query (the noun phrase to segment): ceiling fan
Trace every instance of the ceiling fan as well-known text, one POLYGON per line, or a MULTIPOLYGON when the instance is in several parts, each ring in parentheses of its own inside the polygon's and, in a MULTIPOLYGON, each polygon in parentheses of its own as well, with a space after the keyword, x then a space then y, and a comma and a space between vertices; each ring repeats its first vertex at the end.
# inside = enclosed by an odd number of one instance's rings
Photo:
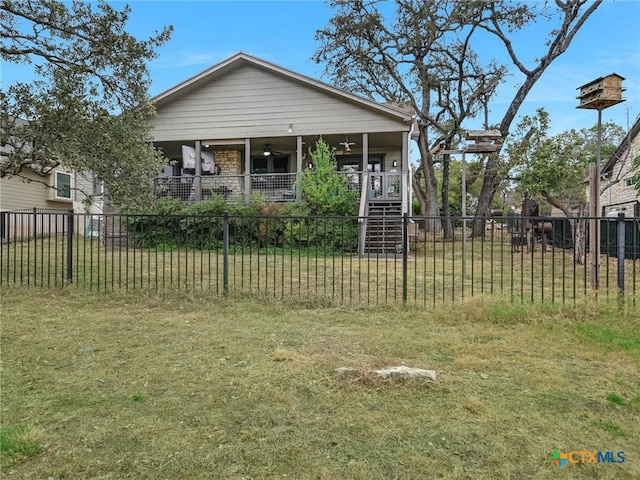
POLYGON ((353 142, 349 142, 348 137, 345 138, 347 139, 343 142, 341 142, 338 144, 344 146, 346 154, 347 153, 351 152, 351 146, 356 144, 353 142))
POLYGON ((270 144, 265 144, 265 145, 263 149, 263 154, 264 156, 277 155, 283 155, 283 153, 281 152, 272 150, 270 144))

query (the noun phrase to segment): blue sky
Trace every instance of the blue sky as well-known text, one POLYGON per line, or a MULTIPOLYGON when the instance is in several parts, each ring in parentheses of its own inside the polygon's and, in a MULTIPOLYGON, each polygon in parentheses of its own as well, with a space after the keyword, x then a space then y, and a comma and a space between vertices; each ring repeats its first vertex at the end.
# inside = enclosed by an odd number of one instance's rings
MULTIPOLYGON (((172 40, 159 49, 159 57, 149 65, 153 81, 150 94, 156 95, 182 81, 239 51, 243 51, 303 74, 322 80, 322 67, 309 60, 319 45, 314 39, 315 32, 326 24, 332 13, 324 2, 312 0, 270 1, 179 1, 136 0, 128 2, 133 11, 128 31, 140 38, 148 36, 165 25, 174 25, 172 40)), ((596 111, 577 109, 576 88, 596 78, 615 72, 626 78, 624 82, 626 102, 603 110, 603 121, 612 120, 625 126, 640 114, 640 0, 608 0, 596 11, 578 34, 567 52, 548 69, 528 98, 518 115, 531 114, 541 106, 550 112, 553 131, 557 132, 572 128, 590 127, 597 122, 596 111)), ((499 122, 520 78, 514 76, 501 90, 491 107, 490 122, 499 122)), ((531 57, 535 56, 535 46, 542 43, 536 36, 545 25, 537 25, 524 32, 517 40, 531 48, 531 57)), ((7 65, 2 65, 3 89, 18 78, 29 78, 26 70, 7 65)), ((125 2, 111 2, 116 8, 121 8, 125 2)), ((466 128, 478 128, 471 124, 466 128)))

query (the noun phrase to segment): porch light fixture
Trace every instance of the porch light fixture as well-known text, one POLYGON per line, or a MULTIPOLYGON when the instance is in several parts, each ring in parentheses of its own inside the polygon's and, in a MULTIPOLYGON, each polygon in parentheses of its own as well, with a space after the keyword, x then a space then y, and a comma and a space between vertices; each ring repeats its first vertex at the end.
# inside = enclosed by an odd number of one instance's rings
POLYGON ((269 147, 265 147, 263 150, 263 155, 266 156, 270 156, 271 154, 272 153, 270 148, 269 147))
POLYGON ((288 132, 291 133, 292 133, 293 129, 293 124, 289 124, 288 128, 288 132))
POLYGON ((393 168, 397 167, 397 161, 395 160, 393 160, 392 165, 392 167, 395 167, 393 168))

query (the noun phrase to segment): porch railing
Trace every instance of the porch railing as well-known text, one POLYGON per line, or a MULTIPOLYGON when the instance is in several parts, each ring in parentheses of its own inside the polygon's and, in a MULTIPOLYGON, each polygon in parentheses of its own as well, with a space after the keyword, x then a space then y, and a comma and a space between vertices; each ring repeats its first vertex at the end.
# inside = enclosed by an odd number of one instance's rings
POLYGON ((370 178, 370 189, 369 196, 371 200, 388 201, 400 201, 402 193, 401 182, 401 172, 376 172, 369 174, 370 178))
MULTIPOLYGON (((246 175, 238 174, 225 174, 221 175, 187 176, 163 176, 155 179, 153 185, 153 191, 156 198, 173 198, 184 201, 193 202, 204 200, 209 200, 216 195, 223 197, 226 201, 231 202, 239 200, 246 192, 246 175)), ((248 176, 249 186, 248 193, 260 193, 269 201, 277 202, 296 201, 296 195, 295 185, 297 173, 284 173, 282 174, 252 174, 248 176)))
POLYGON ((297 197, 296 185, 297 173, 268 173, 266 174, 252 174, 249 176, 251 184, 250 189, 250 193, 258 193, 263 195, 267 201, 277 202, 290 201, 295 201, 297 197))
MULTIPOLYGON (((291 202, 299 199, 299 193, 296 188, 299 173, 272 173, 244 175, 240 174, 206 175, 200 176, 162 176, 155 179, 153 185, 153 191, 156 198, 173 198, 184 201, 193 202, 212 199, 214 195, 219 195, 229 202, 237 201, 247 192, 251 194, 257 193, 263 195, 268 202, 291 202), (246 184, 248 180, 248 189, 246 184)), ((401 172, 377 172, 370 173, 368 199, 373 200, 401 201, 402 195, 401 172)), ((364 172, 359 171, 351 172, 338 172, 346 177, 348 189, 361 193, 364 172)))

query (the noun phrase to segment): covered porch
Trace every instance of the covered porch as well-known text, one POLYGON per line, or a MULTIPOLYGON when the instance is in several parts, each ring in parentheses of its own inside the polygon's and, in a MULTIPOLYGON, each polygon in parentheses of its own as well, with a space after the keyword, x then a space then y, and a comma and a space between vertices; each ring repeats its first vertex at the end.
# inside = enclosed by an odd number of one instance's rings
MULTIPOLYGON (((314 167, 308 149, 313 150, 320 135, 296 135, 291 132, 289 136, 250 138, 239 140, 202 140, 178 142, 157 142, 153 145, 162 151, 171 162, 154 181, 154 193, 157 198, 169 197, 189 202, 207 201, 217 195, 229 202, 237 202, 256 194, 262 195, 267 202, 292 202, 302 199, 298 181, 300 172, 314 167), (191 152, 191 156, 185 156, 185 151, 191 152), (195 162, 194 158, 200 158, 201 162, 195 162)), ((409 177, 405 166, 409 164, 409 140, 407 132, 385 132, 381 133, 336 134, 322 135, 323 140, 335 150, 336 166, 339 173, 346 176, 348 187, 358 192, 360 198, 371 201, 397 202, 408 208, 409 190, 409 177)), ((293 130, 293 124, 286 128, 293 130)))

